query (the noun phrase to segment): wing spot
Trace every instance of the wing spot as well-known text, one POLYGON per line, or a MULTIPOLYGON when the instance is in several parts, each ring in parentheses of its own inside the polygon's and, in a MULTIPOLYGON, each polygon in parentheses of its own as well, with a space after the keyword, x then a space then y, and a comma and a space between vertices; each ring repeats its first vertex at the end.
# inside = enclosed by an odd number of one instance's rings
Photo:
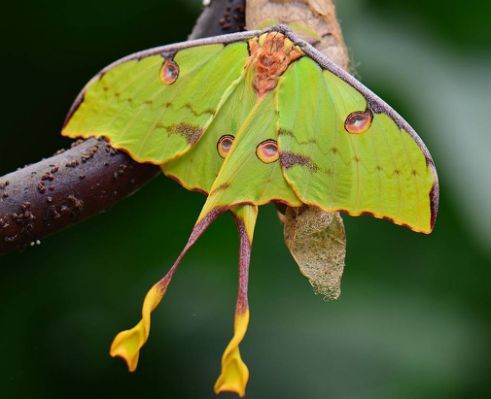
POLYGON ((281 152, 280 157, 280 162, 283 168, 288 169, 293 166, 297 165, 304 166, 312 172, 317 172, 319 169, 318 165, 314 162, 308 157, 304 155, 290 152, 281 152))
POLYGON ((161 81, 166 85, 170 85, 174 84, 177 80, 179 76, 180 70, 178 64, 174 61, 170 59, 166 59, 161 69, 160 76, 161 81))
POLYGON ((225 135, 221 136, 217 143, 217 151, 220 156, 220 157, 225 158, 230 151, 231 147, 235 138, 233 135, 226 134, 228 135, 225 135))
POLYGON ((373 114, 369 109, 363 112, 359 111, 351 113, 346 119, 344 125, 345 129, 348 133, 355 134, 361 134, 366 132, 370 127, 372 123, 373 119, 373 114))
POLYGON ((331 151, 333 154, 337 154, 338 152, 338 148, 336 147, 331 147, 331 151))
POLYGON ((168 126, 163 126, 169 131, 169 135, 174 134, 178 134, 182 136, 187 140, 190 145, 194 144, 198 141, 201 136, 203 132, 203 128, 198 126, 187 123, 181 123, 176 125, 176 124, 168 126))
POLYGON ((262 162, 267 164, 272 163, 278 160, 279 156, 278 145, 276 141, 271 139, 269 139, 260 143, 256 148, 256 155, 262 162))

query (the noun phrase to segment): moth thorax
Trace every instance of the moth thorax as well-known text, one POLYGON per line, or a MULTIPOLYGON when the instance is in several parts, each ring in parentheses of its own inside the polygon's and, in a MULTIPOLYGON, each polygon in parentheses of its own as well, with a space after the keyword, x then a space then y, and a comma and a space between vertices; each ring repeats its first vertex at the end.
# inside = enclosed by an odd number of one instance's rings
POLYGON ((277 85, 279 77, 283 74, 290 64, 292 62, 301 57, 303 54, 299 47, 295 46, 292 41, 279 32, 271 32, 262 35, 258 38, 251 39, 249 42, 250 54, 248 65, 253 68, 255 75, 253 81, 254 88, 258 96, 262 96, 274 89, 277 85))

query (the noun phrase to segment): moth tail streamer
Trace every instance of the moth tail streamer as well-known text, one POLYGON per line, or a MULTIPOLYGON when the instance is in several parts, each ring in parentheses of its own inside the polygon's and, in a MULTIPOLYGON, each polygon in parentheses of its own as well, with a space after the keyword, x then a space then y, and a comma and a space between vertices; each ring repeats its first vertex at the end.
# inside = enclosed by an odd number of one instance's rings
POLYGON ((234 325, 234 333, 233 337, 224 351, 221 362, 221 373, 216 382, 214 388, 216 394, 224 392, 232 392, 244 398, 246 386, 249 378, 249 371, 241 356, 239 346, 245 336, 249 322, 249 309, 247 292, 248 288, 248 282, 251 248, 254 230, 258 212, 257 206, 246 205, 231 209, 235 217, 239 234, 240 244, 239 273, 238 293, 235 312, 234 325))
POLYGON ((204 232, 219 215, 226 210, 217 208, 210 212, 204 217, 197 222, 192 231, 186 245, 171 268, 163 278, 153 285, 146 295, 144 301, 142 308, 142 318, 133 328, 123 331, 116 335, 110 347, 110 353, 111 357, 121 357, 126 363, 130 372, 136 371, 139 358, 140 350, 148 339, 150 331, 151 319, 151 314, 159 304, 163 298, 175 272, 184 256, 204 232))

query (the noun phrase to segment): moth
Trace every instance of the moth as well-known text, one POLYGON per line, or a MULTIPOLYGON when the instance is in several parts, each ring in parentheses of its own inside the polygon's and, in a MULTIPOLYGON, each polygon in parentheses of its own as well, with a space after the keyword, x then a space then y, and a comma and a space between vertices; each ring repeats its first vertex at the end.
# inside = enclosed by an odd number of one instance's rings
POLYGON ((239 347, 249 323, 249 309, 247 295, 248 272, 252 240, 259 206, 274 202, 292 207, 313 206, 329 212, 342 211, 353 216, 367 214, 406 226, 417 232, 431 233, 437 216, 439 188, 436 169, 428 149, 412 127, 384 101, 285 26, 280 25, 261 31, 249 31, 155 48, 128 56, 104 68, 84 88, 69 111, 61 134, 72 138, 105 137, 113 147, 127 152, 135 161, 157 164, 165 175, 178 181, 184 188, 201 192, 207 196, 205 203, 185 247, 167 274, 151 288, 144 300, 141 320, 134 328, 118 333, 111 347, 111 355, 125 359, 131 372, 136 369, 141 348, 148 339, 151 314, 160 302, 183 256, 212 222, 222 213, 230 210, 236 219, 240 238, 239 282, 233 337, 222 356, 222 371, 215 385, 215 392, 231 391, 243 396, 250 373, 240 355, 239 347))

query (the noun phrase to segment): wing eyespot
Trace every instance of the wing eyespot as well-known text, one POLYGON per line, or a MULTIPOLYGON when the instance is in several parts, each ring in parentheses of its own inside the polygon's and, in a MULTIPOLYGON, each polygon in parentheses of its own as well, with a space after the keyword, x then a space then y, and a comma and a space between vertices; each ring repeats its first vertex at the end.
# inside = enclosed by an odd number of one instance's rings
POLYGON ((179 66, 175 61, 167 59, 164 63, 161 69, 160 78, 163 83, 167 85, 171 85, 176 82, 179 76, 180 70, 179 66))
POLYGON ((232 146, 233 142, 235 138, 233 135, 227 135, 229 134, 221 136, 217 143, 217 151, 220 156, 220 157, 225 158, 229 152, 232 146))
POLYGON ((260 143, 256 148, 256 155, 262 162, 267 164, 272 163, 278 160, 279 156, 278 145, 276 141, 271 139, 269 139, 260 143))
POLYGON ((372 123, 373 119, 373 113, 369 110, 364 111, 357 111, 352 113, 346 118, 345 122, 344 127, 347 132, 351 134, 361 134, 366 132, 370 127, 372 123))

